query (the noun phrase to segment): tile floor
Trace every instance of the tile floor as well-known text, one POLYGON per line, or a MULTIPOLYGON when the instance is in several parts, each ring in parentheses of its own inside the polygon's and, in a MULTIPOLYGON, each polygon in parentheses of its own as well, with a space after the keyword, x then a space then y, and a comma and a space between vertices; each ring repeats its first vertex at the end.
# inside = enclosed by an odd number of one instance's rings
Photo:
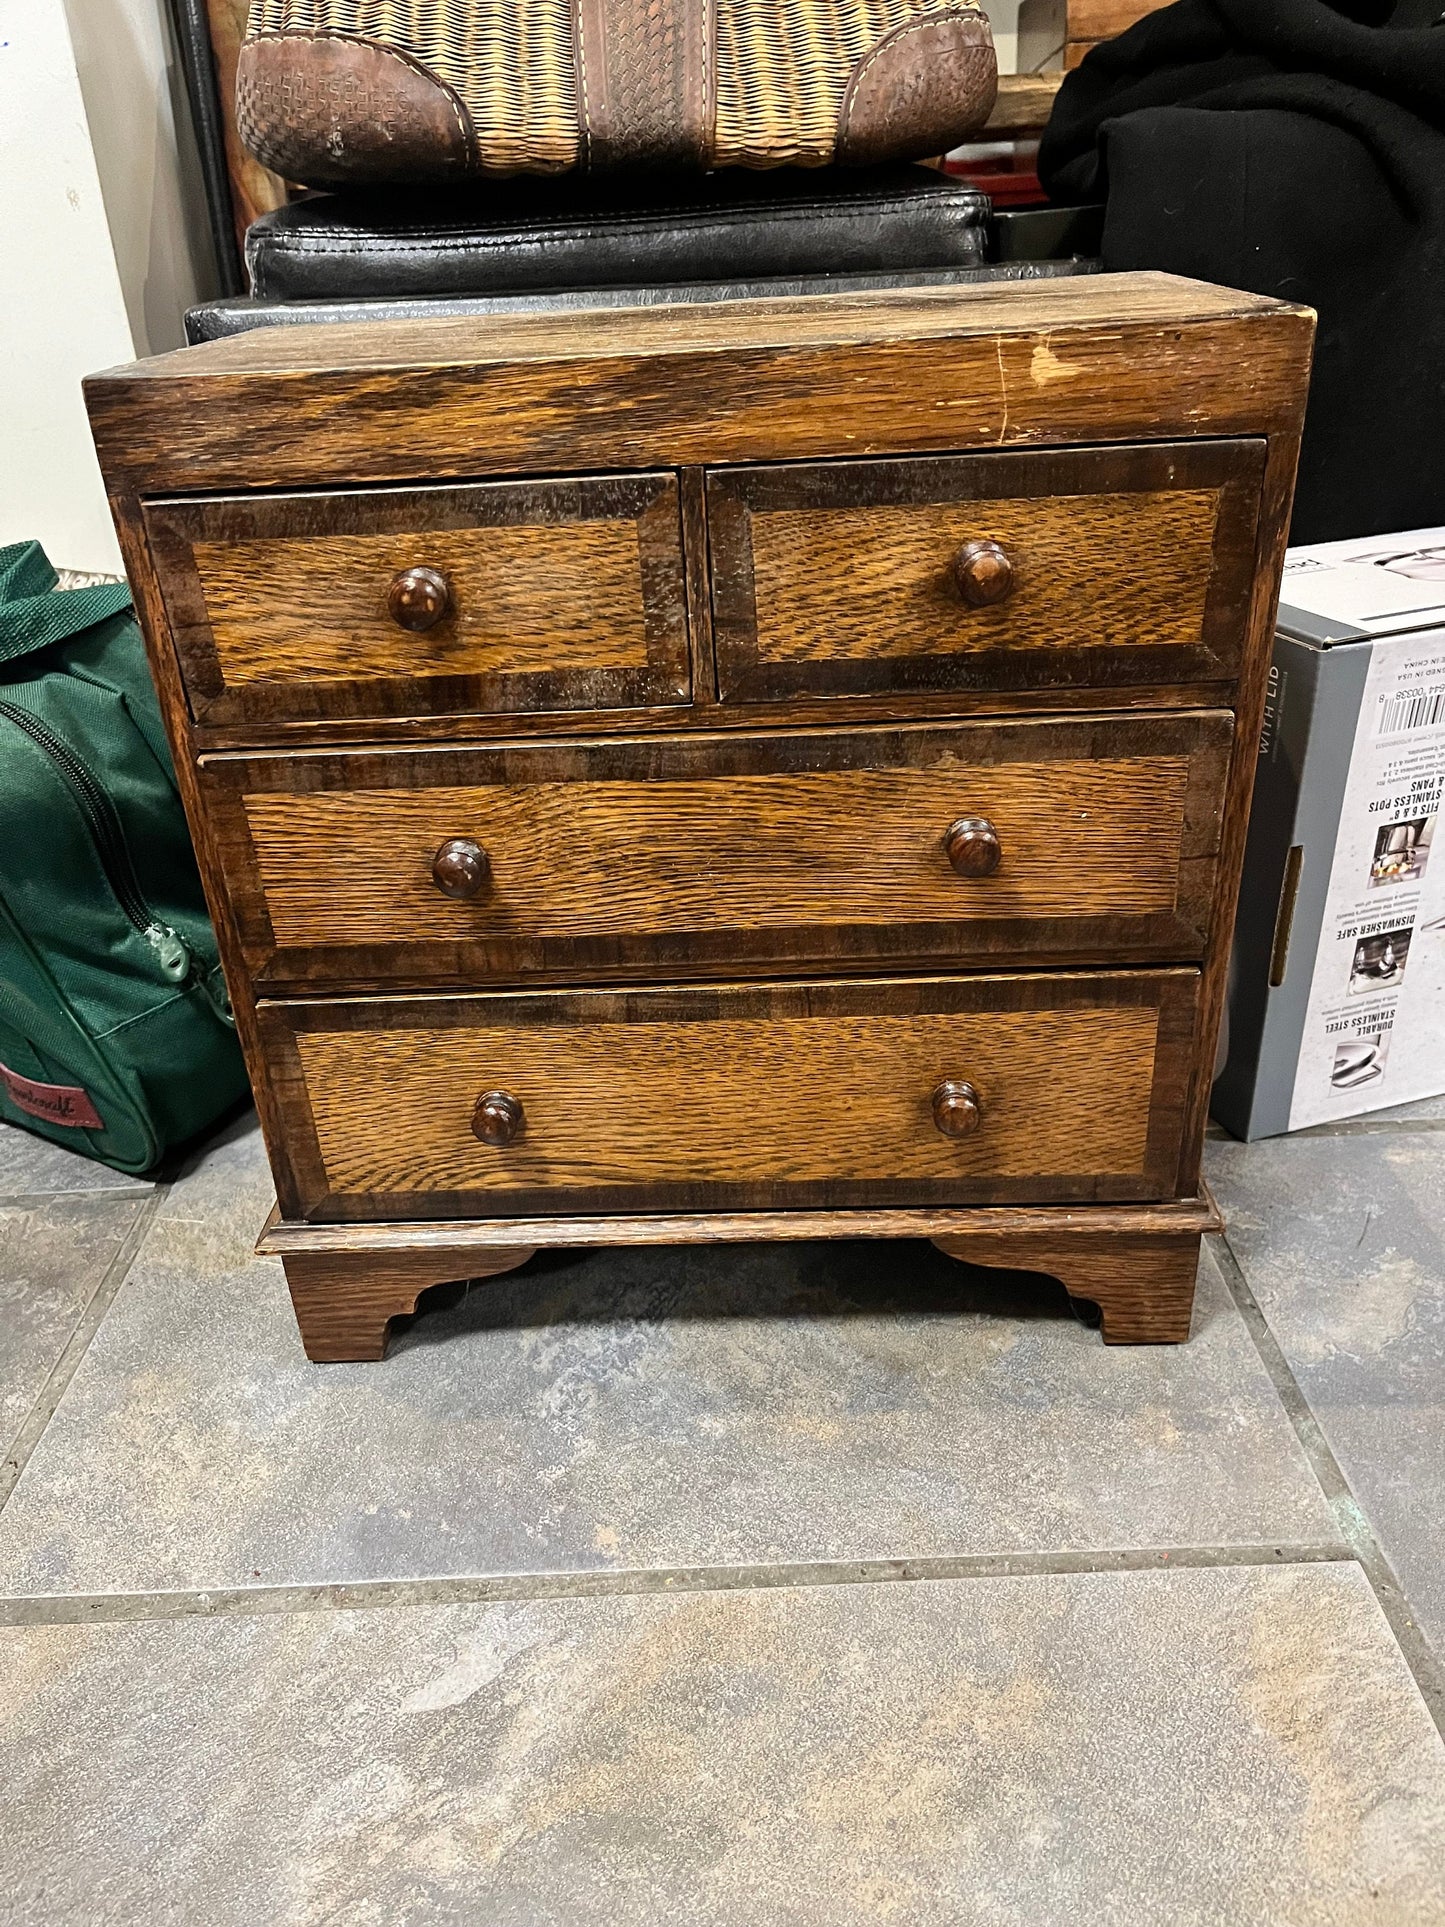
POLYGON ((172 1183, 140 1185, 0 1129, 0 1924, 407 1924, 962 1927, 1445 1927, 1445 1103, 1250 1147, 1212 1141, 1210 1168, 1232 1229, 1205 1257, 1194 1335, 1187 1348, 1105 1349, 1048 1281, 965 1271, 925 1246, 815 1245, 557 1256, 438 1304, 401 1334, 383 1365, 311 1367, 301 1357, 278 1264, 249 1255, 271 1193, 253 1124, 233 1125, 172 1183))

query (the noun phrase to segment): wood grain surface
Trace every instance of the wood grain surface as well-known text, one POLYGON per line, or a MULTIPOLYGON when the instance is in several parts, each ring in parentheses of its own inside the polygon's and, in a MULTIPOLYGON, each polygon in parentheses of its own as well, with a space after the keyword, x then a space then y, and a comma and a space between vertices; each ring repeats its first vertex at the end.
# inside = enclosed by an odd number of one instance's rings
POLYGON ((1248 607, 1264 443, 1256 441, 742 469, 708 477, 714 614, 720 692, 738 700, 953 685, 1008 688, 1220 677, 1237 669, 1248 607), (1012 566, 1012 590, 991 606, 971 606, 959 592, 953 567, 961 549, 978 542, 997 543, 1012 566))
MULTIPOLYGON (((523 1250, 535 1244, 786 1235, 942 1235, 1064 1258, 1058 1237, 1181 1239, 1194 1196, 1314 323, 1306 310, 1160 276, 1135 276, 659 311, 260 331, 96 379, 87 394, 289 1232, 364 1252, 523 1250), (719 704, 711 631, 729 571, 724 493, 740 468, 785 470, 794 495, 749 498, 744 514, 884 512, 930 502, 871 479, 863 496, 799 501, 797 464, 904 475, 966 452, 987 479, 932 506, 1212 495, 1220 506, 1199 640, 1149 641, 1114 618, 1104 648, 1079 641, 1091 587, 1058 612, 1059 642, 957 651, 848 630, 846 654, 760 656, 753 603, 750 668, 719 620, 715 660, 730 657, 719 704), (559 487, 580 473, 587 488, 649 484, 663 493, 627 513, 653 525, 671 627, 646 622, 647 663, 458 676, 360 652, 361 675, 312 674, 302 623, 266 643, 300 655, 297 680, 257 680, 242 629, 266 618, 264 596, 239 615, 225 680, 192 546, 521 527, 517 519, 407 517, 406 497, 559 487), (1035 795, 1069 806, 1068 764, 1115 785, 1107 828, 1095 822, 1061 914, 977 915, 958 921, 883 921, 860 849, 906 857, 900 824, 931 811, 949 767, 935 752, 878 755, 878 743, 1014 710, 982 730, 1038 729, 1027 753, 967 750, 953 766, 1003 786, 950 816, 1015 812, 998 875, 956 887, 1014 886, 1009 850, 1028 848, 1033 876, 1063 891, 1063 844, 1049 846, 1035 795), (272 871, 298 929, 350 890, 363 918, 382 914, 359 880, 380 855, 391 903, 412 929, 414 873, 395 870, 394 803, 419 832, 440 792, 489 807, 499 789, 519 797, 518 839, 551 837, 552 864, 526 899, 536 930, 418 937, 419 962, 399 968, 385 936, 292 949, 277 978, 274 942, 244 798, 262 798, 272 871), (481 1091, 510 1088, 497 1055, 518 1039, 568 1115, 524 1089, 525 1129, 507 1148, 480 1144, 470 1124, 481 1091), (635 789, 677 785, 688 835, 674 844, 660 805, 632 833, 654 881, 636 931, 620 844, 635 789), (670 928, 738 902, 769 856, 807 921, 784 928, 753 904, 744 927, 670 928), (930 1095, 944 1076, 976 1085, 985 1103, 979 1131, 954 1141, 933 1128, 930 1095), (1179 821, 1175 907, 1081 915, 1079 890, 1162 893, 1173 810, 1179 821), (316 816, 338 862, 286 818, 341 803, 346 789, 363 800, 369 843, 316 816), (879 920, 841 924, 782 826, 811 829, 821 873, 879 920), (1094 975, 926 976, 988 960, 1108 966, 1094 975), (1120 463, 1069 487, 1008 476, 1014 460, 1120 463), (767 790, 739 856, 726 836, 727 798, 767 790), (1265 443, 1263 476, 1230 469, 1220 443, 1265 443), (469 981, 522 981, 536 964, 536 991, 436 994, 469 981), (587 793, 569 844, 544 799, 587 793), (601 929, 580 927, 587 866, 595 898, 618 896, 601 929), (1131 843, 1138 875, 1093 867, 1109 840, 1131 843), (514 1183, 476 1178, 481 1158, 532 1160, 514 1183), (1100 737, 1044 750, 1061 712, 1100 737), (286 527, 298 490, 332 509, 286 527), (1139 836, 1141 763, 1159 814, 1139 836), (739 698, 735 672, 786 679, 739 698), (314 1116, 307 1072, 332 1093, 326 1118, 314 1116), (1182 740, 1200 708, 1235 710, 1182 740), (678 1145, 695 1128, 701 1159, 686 1171, 678 1145), (852 1072, 877 1083, 879 1128, 852 1072), (1184 802, 1159 772, 1183 759, 1184 802), (1143 968, 1202 956, 1202 971, 1143 968), (1042 789, 1008 788, 1026 765, 1042 789)), ((1112 544, 1093 543, 1096 588, 1132 537, 1126 520, 1112 544)), ((965 619, 1027 616, 1022 572, 1008 599, 965 619)), ((430 651, 441 637, 396 630, 398 648, 430 651)), ((1184 1288, 1160 1258, 1153 1298, 1184 1288)), ((445 917, 486 909, 436 895, 445 917)), ((545 511, 530 527, 590 519, 545 511)))
POLYGON ((1217 1233, 1225 1227, 1223 1217, 1206 1185, 1197 1196, 1143 1204, 1028 1205, 686 1213, 429 1220, 401 1219, 371 1224, 288 1220, 274 1206, 256 1243, 257 1253, 284 1257, 300 1252, 355 1254, 443 1253, 458 1266, 452 1276, 465 1278, 472 1256, 516 1247, 593 1249, 618 1244, 644 1245, 825 1239, 928 1238, 970 1235, 984 1250, 991 1241, 1027 1236, 1054 1240, 1108 1238, 1118 1235, 1184 1237, 1217 1233))
POLYGON ((256 1249, 282 1257, 305 1350, 314 1362, 382 1358, 392 1320, 418 1310, 427 1287, 457 1279, 475 1282, 511 1271, 534 1255, 537 1244, 507 1245, 504 1238, 529 1235, 547 1246, 640 1243, 732 1242, 756 1239, 930 1237, 946 1252, 971 1264, 1056 1275, 1073 1296, 1099 1306, 1102 1335, 1107 1343, 1178 1342, 1188 1337, 1201 1232, 1221 1228, 1209 1199, 1153 1206, 1093 1206, 1080 1209, 979 1208, 971 1212, 904 1211, 767 1213, 668 1217, 389 1224, 380 1226, 287 1224, 273 1212, 256 1249))
POLYGON ((1065 1237, 1040 1232, 973 1236, 967 1231, 934 1237, 933 1242, 949 1255, 972 1264, 1036 1272, 1058 1278, 1072 1297, 1095 1304, 1101 1313, 1101 1332, 1106 1344, 1183 1343, 1190 1336, 1200 1245, 1198 1232, 1180 1236, 1123 1233, 1065 1237))
POLYGON ((422 1293, 438 1284, 491 1277, 514 1270, 535 1255, 532 1247, 496 1248, 485 1250, 438 1249, 361 1255, 290 1251, 282 1257, 297 1323, 307 1357, 314 1362, 376 1361, 384 1357, 391 1321, 416 1312, 422 1293))
POLYGON ((995 104, 981 138, 995 140, 1020 136, 1037 136, 1049 120, 1062 78, 1058 73, 999 75, 999 89, 995 104))
POLYGON ((94 378, 85 386, 93 428, 111 487, 141 493, 313 485, 331 475, 374 482, 807 459, 972 448, 1264 433, 1299 419, 1314 327, 1309 311, 1162 275, 1130 274, 1001 285, 616 312, 257 330, 94 378))
POLYGON ((193 711, 207 720, 405 713, 412 709, 545 707, 572 708, 686 700, 690 684, 678 490, 674 477, 655 475, 364 493, 329 493, 153 505, 146 514, 151 539, 167 562, 166 593, 193 711), (388 607, 395 578, 416 568, 436 571, 449 589, 447 614, 419 633, 400 626, 388 607))
POLYGON ((249 965, 266 984, 448 983, 621 972, 675 974, 851 958, 856 968, 921 961, 1182 960, 1202 954, 1232 723, 1227 713, 972 725, 486 750, 208 759, 204 775, 227 851, 227 879, 249 965), (945 837, 956 820, 987 817, 1004 849, 992 876, 962 879, 951 866, 945 837), (435 852, 459 839, 485 851, 488 881, 469 899, 444 895, 433 878, 435 852))
POLYGON ((1067 0, 1067 38, 1071 40, 1094 41, 1116 37, 1150 13, 1160 10, 1161 0, 1067 0))
POLYGON ((300 1215, 358 1219, 494 1211, 804 1206, 1058 1198, 1125 1199, 1173 1196, 1198 976, 1175 970, 1085 977, 1048 976, 737 988, 261 1005, 260 1014, 273 1065, 285 1066, 294 1128, 304 1114, 314 1140, 302 1157, 300 1215), (479 1143, 471 1129, 472 1106, 486 1089, 506 1089, 526 1108, 526 1131, 505 1149, 479 1143), (947 1077, 965 1078, 979 1093, 984 1120, 969 1138, 946 1138, 932 1123, 932 1092, 947 1077))
POLYGON ((770 661, 829 661, 932 654, 961 655, 992 648, 1055 649, 1072 626, 1077 648, 1127 648, 1156 638, 1175 645, 1198 640, 1211 574, 1220 499, 1216 490, 1177 491, 857 509, 776 511, 751 517, 759 655, 770 661), (1013 565, 1016 586, 1000 605, 973 609, 949 583, 949 564, 962 546, 984 539, 999 546, 1013 565))

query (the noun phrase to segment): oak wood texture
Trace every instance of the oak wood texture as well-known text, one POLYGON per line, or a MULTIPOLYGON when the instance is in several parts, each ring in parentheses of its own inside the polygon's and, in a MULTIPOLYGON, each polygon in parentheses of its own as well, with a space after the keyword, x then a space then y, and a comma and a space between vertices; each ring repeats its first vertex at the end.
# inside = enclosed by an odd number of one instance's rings
POLYGON ((1237 672, 1244 639, 1265 444, 1256 439, 1133 448, 745 468, 707 478, 719 690, 726 701, 951 687, 1040 688, 1228 678, 1237 672), (1009 592, 999 600, 972 601, 958 590, 958 554, 992 544, 1007 554, 1009 592))
POLYGON ((1093 47, 1122 33, 1152 12, 1158 11, 1168 0, 1068 0, 1066 12, 1066 36, 1063 51, 1063 66, 1066 71, 1076 68, 1093 47))
MULTIPOLYGON (((695 973, 807 963, 870 969, 880 964, 1183 960, 1203 955, 1216 885, 1217 801, 1231 749, 1232 720, 1226 712, 1122 717, 510 747, 206 759, 203 777, 247 965, 259 985, 351 987, 695 973), (471 900, 451 900, 435 884, 437 852, 459 841, 485 851, 486 883, 471 900), (948 835, 963 819, 986 818, 1002 854, 993 874, 958 875, 948 835)), ((966 854, 988 854, 979 834, 966 854)))
POLYGON ((1060 1280, 1072 1298, 1091 1302, 1101 1310, 1101 1332, 1106 1344, 1181 1343, 1189 1338, 1201 1239, 1198 1232, 1176 1235, 1115 1233, 1106 1238, 1039 1233, 976 1235, 966 1232, 933 1237, 933 1242, 948 1255, 973 1264, 1044 1273, 1060 1280))
POLYGON ((1150 13, 1158 11, 1165 0, 1067 0, 1066 25, 1067 36, 1069 40, 1095 41, 1116 37, 1150 13))
POLYGON ((356 1254, 292 1250, 282 1255, 283 1266, 305 1352, 313 1362, 374 1361, 384 1357, 390 1325, 395 1318, 415 1313, 422 1292, 441 1283, 495 1276, 518 1268, 535 1254, 527 1246, 356 1254))
MULTIPOLYGON (((266 1248, 365 1262, 311 1279, 318 1314, 366 1273, 370 1348, 411 1287, 379 1262, 418 1253, 434 1279, 477 1275, 477 1255, 552 1246, 800 1236, 944 1236, 978 1262, 1030 1263, 1102 1304, 1108 1337, 1181 1336, 1187 1320, 1184 1244, 1215 1223, 1197 1175, 1314 324, 1306 310, 1153 274, 685 309, 261 331, 96 378, 86 392, 284 1209, 266 1248), (628 687, 633 668, 548 659, 556 688, 440 674, 430 655, 452 623, 410 635, 384 607, 397 574, 450 561, 410 552, 370 580, 386 653, 339 647, 329 675, 304 663, 337 608, 266 632, 285 544, 416 533, 408 502, 533 490, 539 543, 578 519, 563 495, 577 477, 589 489, 649 486, 667 572, 668 686, 628 687), (1031 640, 965 651, 844 608, 820 654, 757 659, 777 691, 740 690, 715 601, 730 536, 714 509, 740 469, 918 476, 962 456, 985 479, 938 502, 877 491, 812 506, 826 516, 1019 505, 1020 528, 963 530, 937 564, 945 576, 965 541, 999 541, 1017 575, 1007 598, 958 616, 1015 626, 1037 607, 1019 546, 1059 504, 1124 495, 1133 511, 1102 546, 1059 524, 1053 550, 1078 587, 1031 640), (225 676, 194 558, 194 538, 244 543, 247 516, 262 517, 261 555, 225 676), (446 898, 430 868, 448 839, 487 851, 499 797, 506 799, 508 895, 446 898), (1099 622, 1113 566, 1142 527, 1152 584, 1164 546, 1187 594, 1099 622), (1002 861, 987 878, 954 873, 944 838, 965 815, 994 822, 1002 861), (1214 494, 1217 511, 1201 612, 1198 557, 1172 498, 1214 494), (957 1140, 937 1130, 933 1095, 948 1082, 977 1087, 979 1128, 957 1140), (479 1100, 519 1102, 523 1128, 499 1146, 473 1135, 479 1100), (993 911, 940 915, 943 890, 987 898, 993 911), (928 872, 901 830, 909 817, 929 824, 928 872), (700 1119, 696 1168, 682 1166, 680 1120, 700 1119), (882 911, 876 848, 893 868, 894 911, 882 911), (1107 486, 1067 482, 1090 463, 1118 465, 1107 486), (884 1092, 878 1130, 851 1070, 884 1092), (525 1080, 496 1058, 523 1045, 525 1080), (1194 635, 1170 628, 1192 595, 1194 635)), ((451 536, 510 529, 459 508, 451 536)), ((838 552, 832 587, 857 589, 858 559, 838 552)))
POLYGON ((671 467, 1199 436, 1261 435, 1299 422, 1309 365, 1314 318, 1308 309, 1148 272, 958 289, 904 290, 636 311, 259 329, 90 378, 85 392, 103 468, 111 491, 131 497, 206 490, 305 487, 338 475, 352 483, 671 467))
POLYGON ((574 1247, 632 1243, 738 1242, 756 1239, 931 1237, 942 1251, 976 1265, 1044 1272, 1059 1277, 1074 1296, 1098 1304, 1107 1343, 1180 1342, 1188 1336, 1200 1234, 1221 1225, 1208 1197, 1165 1207, 1091 1207, 1085 1212, 980 1209, 974 1212, 837 1212, 584 1220, 359 1226, 287 1224, 274 1211, 257 1244, 258 1253, 281 1256, 304 1348, 312 1362, 372 1361, 383 1357, 392 1320, 416 1312, 423 1291, 440 1283, 496 1277, 516 1269, 558 1234, 574 1247), (498 1237, 533 1234, 535 1244, 501 1245, 498 1237))
POLYGON ((404 715, 416 710, 586 709, 686 702, 690 685, 678 491, 675 477, 656 474, 363 492, 324 492, 153 503, 145 511, 148 535, 162 565, 170 621, 194 715, 209 722, 404 715), (444 595, 429 621, 398 620, 398 609, 426 613, 418 576, 442 577, 444 595))
POLYGON ((999 76, 998 97, 981 137, 993 140, 1021 136, 1037 136, 1049 120, 1062 77, 1059 73, 1031 73, 999 76))
POLYGON ((768 1209, 1063 1199, 1130 1200, 1173 1196, 1179 1157, 1179 1112, 1191 1069, 1198 977, 1189 970, 740 987, 267 1003, 258 1012, 267 1057, 286 1092, 292 1169, 281 1197, 287 1215, 356 1219, 532 1211, 768 1209), (504 1089, 526 1108, 527 1129, 506 1147, 478 1144, 470 1123, 479 1094, 504 1089), (953 1141, 934 1127, 933 1093, 949 1077, 974 1086, 984 1121, 970 1138, 953 1141))
POLYGON ((1198 1195, 1162 1203, 885 1209, 727 1212, 392 1221, 367 1224, 289 1220, 274 1206, 257 1240, 256 1252, 265 1256, 309 1252, 343 1255, 447 1252, 465 1259, 454 1276, 465 1277, 472 1254, 516 1247, 596 1249, 621 1244, 654 1245, 831 1239, 848 1240, 968 1236, 977 1239, 1024 1236, 1106 1238, 1118 1235, 1174 1236, 1218 1234, 1225 1224, 1208 1186, 1201 1185, 1198 1195))

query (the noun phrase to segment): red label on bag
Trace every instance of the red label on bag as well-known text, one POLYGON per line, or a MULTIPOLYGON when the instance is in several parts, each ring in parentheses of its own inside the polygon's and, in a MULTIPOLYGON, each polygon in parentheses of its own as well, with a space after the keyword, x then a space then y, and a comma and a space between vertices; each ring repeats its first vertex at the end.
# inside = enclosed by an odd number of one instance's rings
POLYGON ((46 1084, 25 1078, 0 1063, 0 1079, 11 1099, 19 1109, 36 1118, 54 1124, 78 1129, 99 1130, 105 1127, 87 1091, 83 1087, 46 1084))

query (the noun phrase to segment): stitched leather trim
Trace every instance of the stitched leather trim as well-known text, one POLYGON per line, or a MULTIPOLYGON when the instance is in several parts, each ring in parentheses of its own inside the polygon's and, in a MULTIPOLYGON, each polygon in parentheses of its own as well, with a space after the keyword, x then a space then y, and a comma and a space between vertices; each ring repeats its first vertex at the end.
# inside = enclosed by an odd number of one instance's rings
POLYGON ((581 124, 583 165, 599 171, 641 166, 704 166, 709 132, 709 6, 694 0, 578 0, 576 18, 579 118, 581 124))
POLYGON ((475 146, 469 115, 452 88, 407 54, 358 36, 312 32, 258 35, 242 45, 237 70, 237 130, 242 141, 263 163, 286 178, 317 185, 438 179, 474 170, 475 146))
POLYGON ((916 20, 892 32, 860 61, 848 85, 840 115, 837 159, 845 165, 861 165, 940 154, 962 142, 984 125, 997 97, 997 65, 987 19, 973 6, 916 20))

